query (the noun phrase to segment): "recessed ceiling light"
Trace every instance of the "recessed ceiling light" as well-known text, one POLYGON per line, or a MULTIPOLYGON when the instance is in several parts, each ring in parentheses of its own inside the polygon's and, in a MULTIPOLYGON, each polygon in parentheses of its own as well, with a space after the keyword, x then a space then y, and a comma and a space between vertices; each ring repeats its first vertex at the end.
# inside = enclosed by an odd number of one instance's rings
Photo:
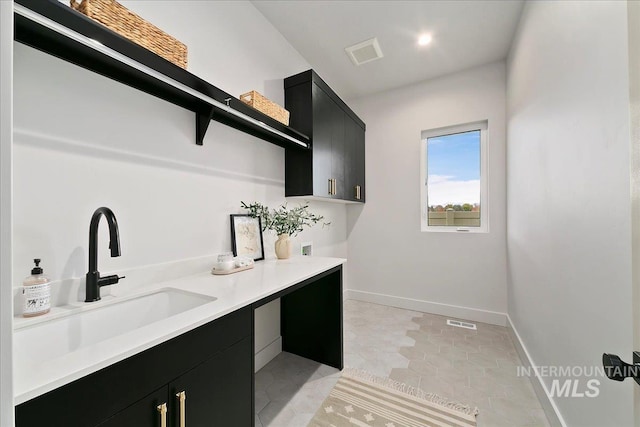
POLYGON ((418 44, 421 46, 425 46, 431 43, 432 41, 432 36, 429 34, 424 34, 418 37, 418 44))

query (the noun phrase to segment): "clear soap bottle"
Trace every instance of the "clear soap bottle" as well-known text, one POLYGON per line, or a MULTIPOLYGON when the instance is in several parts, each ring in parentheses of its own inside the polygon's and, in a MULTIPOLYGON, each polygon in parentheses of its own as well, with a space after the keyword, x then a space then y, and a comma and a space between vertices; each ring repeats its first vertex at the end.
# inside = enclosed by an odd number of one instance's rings
POLYGON ((39 266, 41 259, 34 259, 35 266, 31 271, 31 275, 25 278, 23 285, 23 317, 32 317, 45 314, 50 311, 50 279, 43 274, 43 269, 39 266))

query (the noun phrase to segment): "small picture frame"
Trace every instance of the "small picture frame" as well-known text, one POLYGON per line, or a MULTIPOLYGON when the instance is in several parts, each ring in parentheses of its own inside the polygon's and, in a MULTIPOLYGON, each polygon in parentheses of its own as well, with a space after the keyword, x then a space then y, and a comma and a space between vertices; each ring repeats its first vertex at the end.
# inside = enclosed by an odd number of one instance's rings
POLYGON ((255 261, 264 260, 264 249, 263 242, 261 221, 259 217, 254 217, 244 214, 230 214, 231 224, 231 231, 233 255, 250 257, 255 261))

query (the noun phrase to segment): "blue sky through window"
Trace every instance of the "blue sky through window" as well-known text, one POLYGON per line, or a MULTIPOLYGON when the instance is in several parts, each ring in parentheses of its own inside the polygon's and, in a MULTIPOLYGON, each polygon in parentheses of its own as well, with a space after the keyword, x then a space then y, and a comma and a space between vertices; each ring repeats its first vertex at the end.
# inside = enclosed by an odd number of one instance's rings
POLYGON ((427 143, 428 202, 429 206, 452 204, 480 204, 480 129, 467 132, 428 138, 427 143))

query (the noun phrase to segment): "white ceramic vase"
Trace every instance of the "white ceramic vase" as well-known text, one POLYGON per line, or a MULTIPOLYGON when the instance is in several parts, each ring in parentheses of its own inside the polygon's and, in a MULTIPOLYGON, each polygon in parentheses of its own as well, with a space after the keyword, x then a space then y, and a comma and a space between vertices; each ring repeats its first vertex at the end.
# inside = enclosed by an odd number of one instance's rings
POLYGON ((279 235, 278 234, 278 238, 275 243, 275 252, 278 259, 286 259, 290 258, 291 254, 291 242, 288 234, 284 233, 279 235))

